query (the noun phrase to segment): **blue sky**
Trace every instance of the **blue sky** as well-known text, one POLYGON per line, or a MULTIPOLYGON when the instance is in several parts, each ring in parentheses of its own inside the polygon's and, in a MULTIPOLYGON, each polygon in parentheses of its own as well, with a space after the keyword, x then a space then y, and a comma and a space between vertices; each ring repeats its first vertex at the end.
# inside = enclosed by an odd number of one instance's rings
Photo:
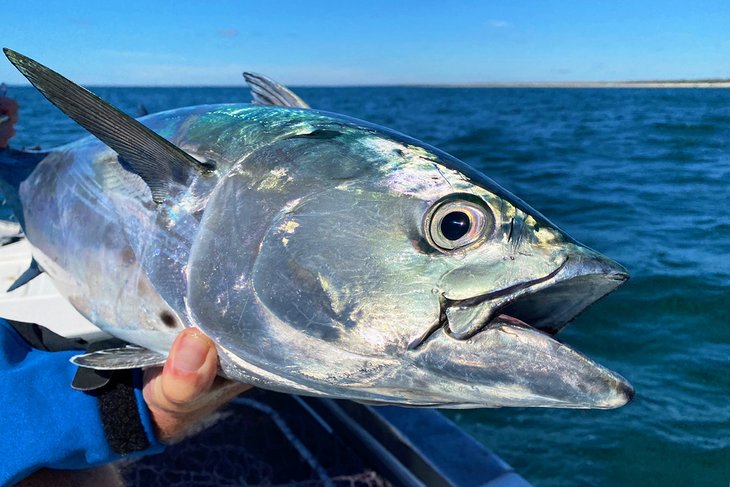
MULTIPOLYGON (((140 0, 111 1, 3 0, 2 44, 34 58, 78 82, 89 85, 238 85, 243 69, 261 72, 290 85, 338 85, 534 81, 575 81, 681 79, 730 77, 730 1, 492 1, 326 1, 140 0)), ((24 80, 4 58, 0 62, 0 81, 21 85, 24 80)))

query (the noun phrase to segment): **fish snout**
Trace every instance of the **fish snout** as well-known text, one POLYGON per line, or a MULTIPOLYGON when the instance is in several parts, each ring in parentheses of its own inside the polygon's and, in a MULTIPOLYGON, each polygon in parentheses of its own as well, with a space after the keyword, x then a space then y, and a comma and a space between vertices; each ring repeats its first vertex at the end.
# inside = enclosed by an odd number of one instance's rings
MULTIPOLYGON (((498 315, 508 315, 548 333, 555 334, 588 307, 615 289, 628 279, 628 272, 621 265, 582 245, 569 243, 562 246, 561 261, 551 270, 545 270, 542 275, 536 274, 521 277, 501 288, 484 293, 458 299, 443 295, 441 301, 441 325, 450 337, 461 340, 469 339, 490 323, 498 315)), ((478 273, 473 271, 464 274, 465 278, 475 280, 479 278, 478 273)), ((488 269, 484 269, 482 280, 489 281, 488 269)))
POLYGON ((553 276, 538 285, 534 286, 517 296, 499 310, 500 312, 526 322, 532 327, 552 335, 556 334, 586 309, 616 289, 630 278, 624 267, 612 260, 580 244, 567 244, 564 250, 565 259, 564 263, 553 276))

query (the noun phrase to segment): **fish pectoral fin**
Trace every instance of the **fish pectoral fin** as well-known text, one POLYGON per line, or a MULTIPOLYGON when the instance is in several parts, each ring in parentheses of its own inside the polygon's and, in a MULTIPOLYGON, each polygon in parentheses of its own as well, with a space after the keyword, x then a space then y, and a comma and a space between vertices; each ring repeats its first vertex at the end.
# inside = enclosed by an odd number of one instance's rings
POLYGON ((118 153, 124 164, 125 168, 140 176, 150 188, 153 200, 157 203, 163 202, 168 196, 171 182, 187 183, 187 176, 191 170, 203 175, 211 173, 215 170, 215 164, 208 162, 201 162, 133 118, 119 110, 90 92, 43 65, 23 55, 6 48, 4 52, 13 65, 50 101, 75 121, 118 153))
POLYGON ((310 106, 294 93, 286 87, 267 77, 256 73, 244 72, 243 76, 250 87, 254 105, 263 105, 287 107, 300 108, 310 108, 310 106))
POLYGON ((44 272, 39 266, 35 259, 32 259, 29 266, 13 283, 7 290, 6 292, 11 292, 20 287, 26 284, 44 272))
POLYGON ((98 370, 79 367, 77 369, 71 384, 71 387, 76 390, 83 391, 93 391, 101 388, 107 385, 110 381, 114 372, 111 370, 98 370))
POLYGON ((165 355, 153 351, 145 348, 133 346, 126 346, 124 347, 105 349, 71 357, 70 361, 74 364, 80 367, 98 370, 119 370, 150 367, 163 365, 166 359, 165 355))

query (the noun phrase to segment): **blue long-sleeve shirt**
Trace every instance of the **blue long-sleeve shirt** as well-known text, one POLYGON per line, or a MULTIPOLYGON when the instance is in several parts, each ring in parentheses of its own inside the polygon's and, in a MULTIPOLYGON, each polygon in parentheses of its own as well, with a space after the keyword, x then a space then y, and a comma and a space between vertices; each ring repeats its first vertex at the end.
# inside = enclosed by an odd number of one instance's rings
POLYGON ((155 438, 150 415, 142 398, 139 373, 126 394, 113 393, 107 396, 89 394, 72 389, 70 385, 77 368, 68 359, 79 351, 46 352, 33 348, 5 320, 0 320, 0 485, 11 485, 43 467, 59 469, 82 469, 117 460, 128 454, 142 454, 159 452, 164 448, 155 438), (142 439, 125 444, 124 435, 136 427, 141 431, 142 439))

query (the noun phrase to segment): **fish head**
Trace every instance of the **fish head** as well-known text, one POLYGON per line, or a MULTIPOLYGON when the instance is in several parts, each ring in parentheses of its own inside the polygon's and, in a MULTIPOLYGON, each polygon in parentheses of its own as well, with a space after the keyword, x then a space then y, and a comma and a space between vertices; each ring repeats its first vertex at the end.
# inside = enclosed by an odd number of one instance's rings
POLYGON ((555 340, 552 336, 588 306, 628 278, 624 268, 571 239, 543 216, 481 174, 441 151, 394 132, 340 123, 336 129, 319 129, 320 137, 291 137, 276 141, 250 155, 215 192, 203 219, 203 241, 247 242, 240 250, 201 248, 197 255, 231 254, 206 270, 206 282, 218 282, 218 294, 227 293, 226 313, 201 311, 212 290, 202 288, 190 298, 203 322, 216 322, 221 341, 243 368, 278 369, 278 380, 307 385, 307 392, 381 402, 452 407, 505 406, 616 407, 630 400, 630 388, 625 380, 555 340), (251 226, 251 205, 259 207, 264 225, 251 226), (251 346, 262 339, 272 347, 251 346))

